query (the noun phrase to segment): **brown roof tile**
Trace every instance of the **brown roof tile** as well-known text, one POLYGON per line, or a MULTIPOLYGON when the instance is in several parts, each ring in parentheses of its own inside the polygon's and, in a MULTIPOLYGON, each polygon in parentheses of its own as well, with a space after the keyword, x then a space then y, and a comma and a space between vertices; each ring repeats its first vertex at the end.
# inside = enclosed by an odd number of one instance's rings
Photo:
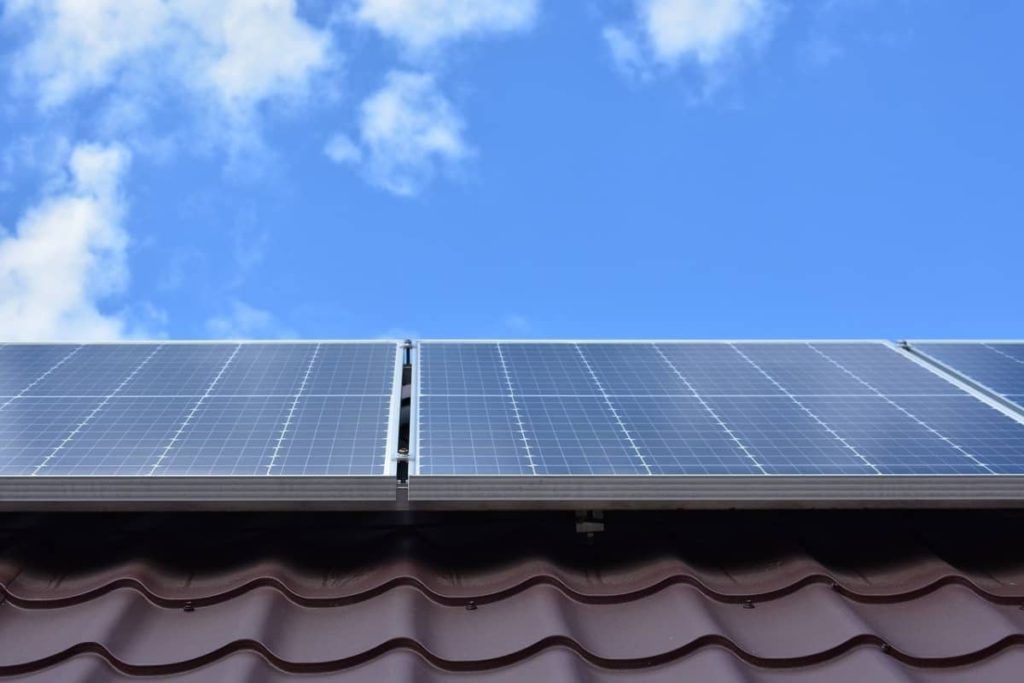
POLYGON ((574 532, 572 516, 562 513, 526 515, 467 514, 406 517, 358 515, 68 515, 10 516, 0 519, 0 675, 32 680, 87 681, 134 675, 189 681, 237 680, 282 681, 300 672, 313 681, 458 680, 944 681, 1017 681, 1024 660, 1024 552, 1011 539, 1022 537, 1023 518, 1003 512, 817 512, 798 513, 663 513, 610 515, 606 530, 590 540, 574 532))

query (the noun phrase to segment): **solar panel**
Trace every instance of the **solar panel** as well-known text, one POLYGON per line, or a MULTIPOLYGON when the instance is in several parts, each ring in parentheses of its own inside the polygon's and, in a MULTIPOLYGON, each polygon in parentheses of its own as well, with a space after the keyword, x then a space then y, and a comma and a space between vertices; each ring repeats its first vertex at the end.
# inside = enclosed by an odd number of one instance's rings
POLYGON ((1007 502, 1024 505, 1024 410, 1013 404, 1024 402, 1024 343, 934 343, 908 350, 886 342, 591 342, 420 342, 407 351, 394 342, 157 342, 101 344, 0 344, 0 507, 77 502, 141 504, 395 506, 408 476, 407 501, 414 506, 557 506, 716 505, 1007 502), (411 387, 403 364, 411 359, 411 387), (411 394, 411 411, 401 407, 411 394))
POLYGON ((888 481, 904 477, 1024 474, 1024 418, 988 402, 897 347, 881 342, 421 342, 418 346, 412 500, 457 495, 477 477, 505 483, 502 492, 530 498, 530 479, 557 478, 557 495, 572 497, 580 485, 570 480, 597 477, 631 482, 727 477, 769 481, 779 477, 833 477, 888 481))
MULTIPOLYGON (((393 501, 397 416, 401 360, 397 344, 384 342, 224 343, 152 343, 129 344, 0 346, 0 477, 8 477, 11 485, 31 488, 50 478, 72 481, 99 478, 154 480, 178 478, 229 477, 241 481, 317 476, 381 479, 383 487, 371 482, 363 491, 339 490, 337 495, 384 496, 393 501)), ((297 483, 280 484, 295 494, 297 483)))
POLYGON ((984 389, 997 395, 1019 407, 1024 408, 1024 342, 914 342, 912 348, 984 389))

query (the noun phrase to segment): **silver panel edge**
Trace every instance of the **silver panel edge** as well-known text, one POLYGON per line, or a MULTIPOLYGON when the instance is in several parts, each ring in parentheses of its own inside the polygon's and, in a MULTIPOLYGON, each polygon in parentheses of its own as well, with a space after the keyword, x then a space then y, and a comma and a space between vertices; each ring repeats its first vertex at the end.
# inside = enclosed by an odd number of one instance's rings
POLYGON ((870 476, 660 476, 572 476, 531 477, 469 476, 422 476, 409 478, 409 501, 412 508, 449 509, 500 509, 553 508, 580 509, 699 508, 760 508, 911 507, 1024 507, 1024 475, 870 476))
POLYGON ((392 509, 397 496, 395 478, 383 476, 349 476, 343 477, 299 476, 245 477, 223 476, 193 477, 108 477, 22 476, 18 477, 0 477, 0 510, 53 509, 127 509, 131 510, 162 509, 231 509, 246 510, 269 509, 392 509))

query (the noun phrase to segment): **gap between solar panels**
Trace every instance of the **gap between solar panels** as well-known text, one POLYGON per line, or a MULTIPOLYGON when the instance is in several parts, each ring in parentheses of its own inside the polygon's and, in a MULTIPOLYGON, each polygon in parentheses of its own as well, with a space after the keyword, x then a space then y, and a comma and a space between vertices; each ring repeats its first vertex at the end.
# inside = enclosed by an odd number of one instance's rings
POLYGON ((0 508, 53 508, 406 509, 581 509, 713 507, 1017 506, 1024 502, 1024 382, 1024 344, 989 343, 967 348, 872 341, 352 341, 0 344, 0 508))

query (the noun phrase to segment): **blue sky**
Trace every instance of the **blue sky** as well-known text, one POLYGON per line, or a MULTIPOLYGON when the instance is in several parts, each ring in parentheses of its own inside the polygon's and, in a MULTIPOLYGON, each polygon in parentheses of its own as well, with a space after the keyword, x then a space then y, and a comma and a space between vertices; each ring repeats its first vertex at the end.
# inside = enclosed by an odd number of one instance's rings
POLYGON ((5 0, 0 21, 0 336, 9 339, 153 337, 647 337, 1024 337, 1024 193, 1022 189, 1024 94, 1019 85, 1024 49, 1015 37, 1024 17, 1022 4, 911 0, 642 0, 559 2, 540 0, 235 0, 208 4, 193 0, 5 0))

